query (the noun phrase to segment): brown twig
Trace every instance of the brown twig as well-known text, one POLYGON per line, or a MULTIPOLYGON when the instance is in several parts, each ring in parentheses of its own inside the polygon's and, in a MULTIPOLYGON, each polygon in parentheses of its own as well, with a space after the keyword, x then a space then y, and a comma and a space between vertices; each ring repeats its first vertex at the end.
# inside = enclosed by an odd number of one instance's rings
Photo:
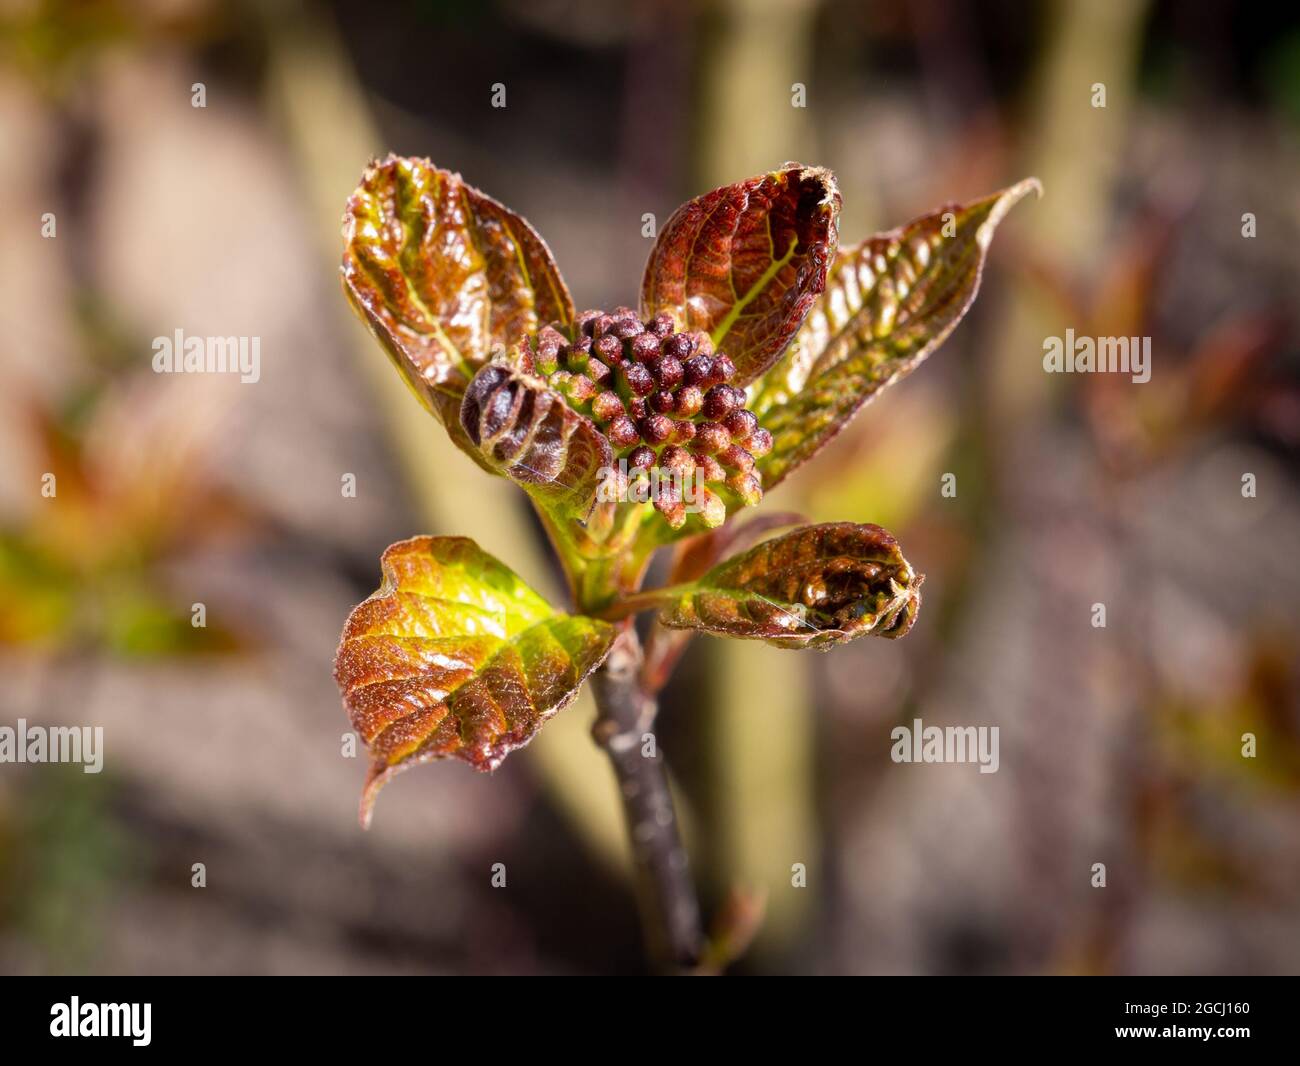
POLYGON ((651 755, 644 754, 657 710, 656 702, 640 685, 642 650, 634 628, 627 623, 604 665, 593 675, 592 685, 599 713, 592 735, 609 756, 618 781, 633 855, 636 891, 648 945, 654 956, 678 972, 692 970, 699 963, 704 945, 699 906, 677 820, 663 758, 656 745, 651 755))

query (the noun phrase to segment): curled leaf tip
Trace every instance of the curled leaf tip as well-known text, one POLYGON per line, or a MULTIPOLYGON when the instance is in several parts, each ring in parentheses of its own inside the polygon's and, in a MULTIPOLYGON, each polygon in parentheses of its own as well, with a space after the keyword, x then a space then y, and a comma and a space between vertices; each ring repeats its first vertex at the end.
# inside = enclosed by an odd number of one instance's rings
POLYGON ((839 193, 830 171, 789 162, 781 168, 707 193, 683 204, 664 225, 648 258, 642 284, 642 313, 647 317, 663 311, 686 329, 708 333, 716 347, 727 351, 737 367, 737 385, 745 385, 771 366, 789 342, 824 285, 838 242, 839 193))
POLYGON ((724 562, 679 591, 661 612, 660 621, 668 627, 701 630, 715 635, 764 640, 784 648, 827 647, 871 634, 895 639, 908 633, 919 609, 923 576, 915 573, 889 532, 870 524, 836 523, 803 527, 763 543, 724 562))
POLYGON ((985 198, 977 203, 988 203, 992 205, 979 227, 977 238, 981 248, 987 250, 996 229, 1008 212, 1031 192, 1035 193, 1038 200, 1043 197, 1043 186, 1037 177, 1030 177, 985 198))
POLYGON ((773 177, 778 177, 785 173, 794 172, 799 180, 807 183, 814 188, 820 188, 822 194, 817 203, 838 213, 840 205, 840 196, 836 179, 832 171, 824 167, 804 164, 797 161, 787 161, 778 170, 771 172, 773 177))

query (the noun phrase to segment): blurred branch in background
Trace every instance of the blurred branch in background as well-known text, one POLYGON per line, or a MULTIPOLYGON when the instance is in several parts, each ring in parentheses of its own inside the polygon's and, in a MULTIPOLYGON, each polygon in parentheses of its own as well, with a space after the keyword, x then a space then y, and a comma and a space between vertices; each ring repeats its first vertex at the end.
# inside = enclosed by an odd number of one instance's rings
MULTIPOLYGON (((806 934, 815 894, 828 888, 815 812, 814 781, 816 727, 809 667, 803 655, 782 652, 755 641, 707 641, 712 673, 708 696, 696 710, 708 715, 706 779, 711 794, 707 838, 717 850, 699 859, 722 891, 734 885, 766 893, 766 916, 752 949, 759 960, 785 951, 806 934), (810 889, 792 889, 792 864, 807 866, 810 889)), ((708 189, 775 168, 790 158, 817 165, 810 109, 793 105, 796 82, 814 92, 812 38, 818 0, 720 0, 701 6, 696 62, 695 153, 691 192, 708 189)))
MULTIPOLYGON (((1094 4, 1058 0, 1050 5, 1045 27, 1049 37, 1028 96, 1031 115, 1020 139, 1024 171, 1039 176, 1045 191, 1034 225, 1034 242, 1052 248, 1061 263, 1072 269, 1087 267, 1104 252, 1120 158, 1128 130, 1139 51, 1148 8, 1148 0, 1098 0, 1094 4), (1106 106, 1093 106, 1099 86, 1106 106)), ((990 332, 999 340, 993 352, 987 394, 990 425, 1015 426, 1042 413, 1050 381, 1041 368, 1042 338, 1058 331, 1053 319, 1045 316, 1033 293, 1020 288, 1009 298, 1005 321, 990 332)))

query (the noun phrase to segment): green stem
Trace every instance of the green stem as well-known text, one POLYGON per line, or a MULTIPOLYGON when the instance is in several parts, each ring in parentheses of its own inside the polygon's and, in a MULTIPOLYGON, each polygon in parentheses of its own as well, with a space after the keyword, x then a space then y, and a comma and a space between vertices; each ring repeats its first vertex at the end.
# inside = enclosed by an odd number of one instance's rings
POLYGON ((687 583, 636 592, 614 600, 596 613, 596 617, 609 621, 620 621, 640 612, 657 609, 666 601, 682 594, 691 586, 687 583))

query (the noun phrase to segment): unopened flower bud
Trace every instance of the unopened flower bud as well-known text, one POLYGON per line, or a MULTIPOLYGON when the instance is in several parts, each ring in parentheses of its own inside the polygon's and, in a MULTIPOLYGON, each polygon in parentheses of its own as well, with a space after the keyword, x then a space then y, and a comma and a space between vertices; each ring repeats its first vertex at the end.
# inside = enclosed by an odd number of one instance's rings
POLYGON ((637 396, 647 396, 654 390, 655 384, 652 374, 642 363, 626 363, 620 369, 620 377, 630 392, 637 396))
POLYGON ((660 349, 660 341, 654 334, 642 332, 633 336, 630 341, 630 356, 638 362, 647 363, 652 361, 658 357, 660 349))
POLYGON ((754 464, 754 457, 743 446, 733 443, 718 453, 718 459, 725 467, 745 473, 752 471, 754 464))
POLYGON ((692 355, 692 343, 688 335, 681 333, 677 333, 668 337, 662 344, 662 350, 665 355, 670 355, 680 361, 684 361, 692 355))
POLYGON ((746 442, 746 449, 756 458, 764 456, 771 452, 773 445, 773 439, 771 433, 766 429, 760 428, 755 431, 746 442))
POLYGON ((664 415, 656 414, 651 414, 640 420, 639 425, 641 437, 650 444, 659 445, 669 440, 673 432, 673 422, 664 415))
POLYGON ((690 476, 695 470, 695 461, 687 450, 675 444, 671 444, 663 449, 659 457, 660 465, 664 468, 672 471, 680 477, 685 478, 690 476))
MULTIPOLYGON (((622 457, 631 478, 629 501, 642 503, 651 498, 652 470, 656 463, 675 474, 677 486, 689 478, 700 479, 688 513, 698 513, 705 527, 714 528, 725 520, 728 495, 704 488, 704 484, 726 485, 746 503, 756 503, 763 493, 754 458, 772 450, 772 437, 746 407, 746 392, 729 384, 737 369, 704 332, 677 331, 673 315, 662 311, 644 323, 628 306, 609 313, 589 310, 576 317, 573 342, 565 339, 570 327, 555 321, 517 343, 512 350, 514 365, 547 378, 548 385, 572 407, 601 426, 617 458, 622 457)), ((673 528, 680 528, 688 514, 682 497, 671 484, 655 499, 655 506, 673 528)), ((497 407, 500 421, 507 419, 518 393, 502 388, 492 395, 482 418, 489 424, 497 407)), ((605 510, 591 520, 613 523, 615 504, 604 504, 605 510)))
POLYGON ((635 358, 633 344, 636 338, 640 336, 643 331, 640 323, 620 321, 616 323, 611 333, 623 342, 625 357, 635 358))
POLYGON ((736 472, 727 478, 727 485, 740 496, 743 502, 749 506, 753 506, 762 500, 762 490, 760 480, 752 473, 744 473, 736 472))
POLYGON ((642 444, 633 449, 628 456, 628 464, 631 469, 647 469, 653 466, 656 460, 656 455, 653 449, 646 445, 642 444))
POLYGON ((679 529, 685 522, 687 517, 684 503, 680 497, 680 493, 670 486, 662 486, 653 501, 653 505, 664 517, 672 529, 679 529))
POLYGON ((640 434, 635 423, 625 414, 615 415, 610 423, 607 434, 611 444, 620 449, 631 447, 640 440, 640 434))
POLYGON ((693 356, 684 362, 684 375, 683 379, 686 386, 705 387, 709 384, 713 373, 713 360, 711 356, 701 354, 693 356))
POLYGON ((607 333, 593 341, 592 350, 601 360, 610 365, 622 362, 623 358, 623 346, 619 338, 607 333))
POLYGON ((694 449, 692 455, 698 468, 702 473, 707 482, 724 482, 728 474, 715 457, 698 449, 694 449))
POLYGON ((588 376, 577 374, 572 374, 564 390, 565 394, 577 405, 581 405, 592 399, 597 394, 597 386, 588 376))
POLYGON ((744 400, 743 393, 725 384, 718 384, 709 389, 705 396, 702 412, 707 419, 721 422, 732 412, 743 406, 744 400))
POLYGON ((699 413, 703 405, 704 394, 701 389, 695 386, 683 386, 676 394, 676 411, 679 416, 686 417, 692 417, 699 413))
POLYGON ((675 397, 671 392, 665 391, 657 391, 650 398, 650 407, 655 411, 662 414, 671 414, 675 409, 675 397))
POLYGON ((683 378, 683 366, 679 360, 671 356, 664 356, 651 365, 651 369, 660 388, 671 391, 679 386, 683 378))
POLYGON ((697 431, 694 423, 686 420, 676 420, 673 424, 673 433, 672 440, 676 443, 687 443, 693 441, 697 431))
POLYGON ((608 385, 612 380, 612 373, 609 367, 601 361, 593 357, 587 357, 580 369, 588 377, 598 385, 608 385))
POLYGON ((744 444, 758 428, 758 421, 756 416, 747 409, 737 409, 728 414, 723 421, 733 440, 744 444))
POLYGON ((708 528, 715 528, 723 524, 727 518, 725 502, 716 494, 706 487, 699 490, 696 502, 702 522, 708 528))
POLYGON ((729 446, 731 442, 729 433, 721 424, 714 422, 707 422, 698 424, 695 442, 698 449, 710 454, 716 454, 729 446))
POLYGON ((594 397, 591 410, 593 418, 599 423, 603 424, 609 422, 617 416, 625 413, 623 401, 614 391, 606 390, 594 397))
POLYGON ((659 312, 647 325, 647 330, 662 340, 674 332, 674 324, 672 316, 666 312, 659 312))

